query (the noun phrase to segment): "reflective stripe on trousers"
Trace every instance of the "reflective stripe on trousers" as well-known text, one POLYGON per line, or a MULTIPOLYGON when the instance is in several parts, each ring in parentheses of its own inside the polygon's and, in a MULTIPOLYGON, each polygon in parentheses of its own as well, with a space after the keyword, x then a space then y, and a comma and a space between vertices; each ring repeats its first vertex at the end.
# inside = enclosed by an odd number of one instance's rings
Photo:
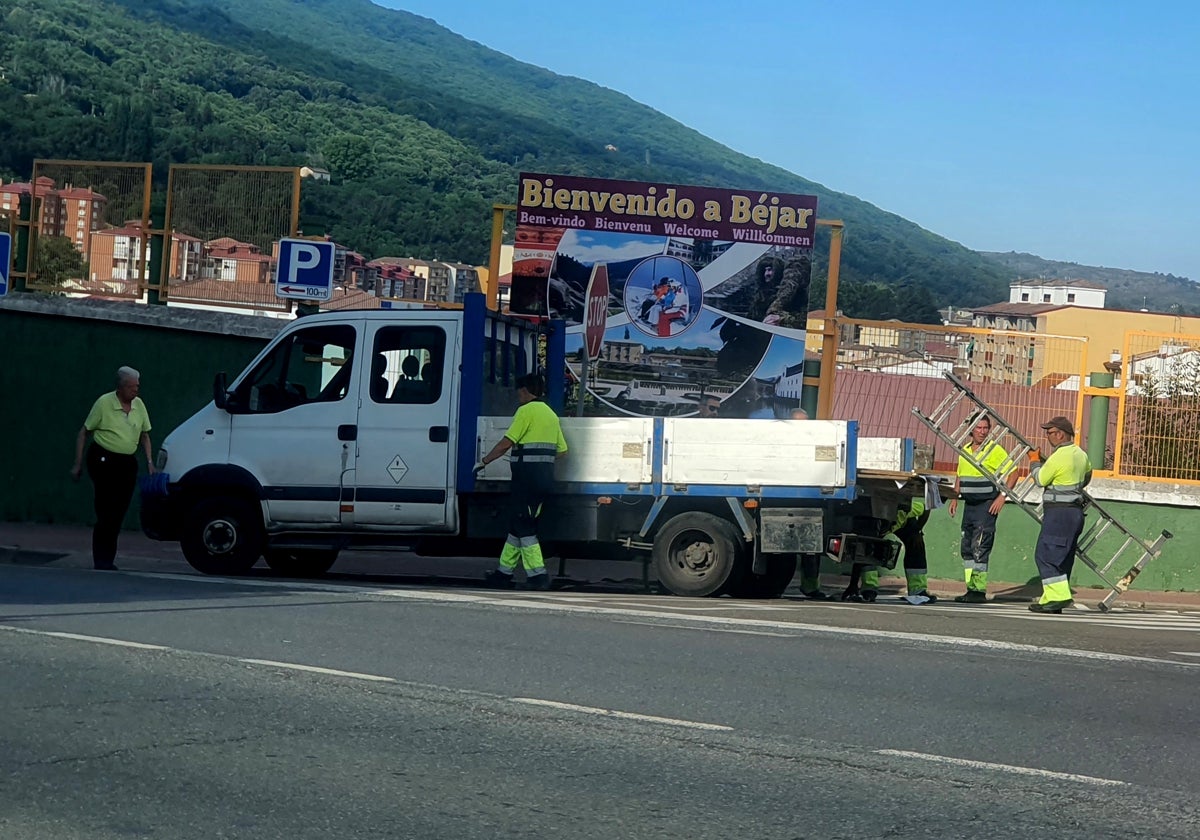
POLYGON ((960 547, 964 570, 964 575, 968 590, 986 591, 989 559, 994 543, 997 518, 988 511, 989 505, 985 503, 963 505, 962 537, 960 547))

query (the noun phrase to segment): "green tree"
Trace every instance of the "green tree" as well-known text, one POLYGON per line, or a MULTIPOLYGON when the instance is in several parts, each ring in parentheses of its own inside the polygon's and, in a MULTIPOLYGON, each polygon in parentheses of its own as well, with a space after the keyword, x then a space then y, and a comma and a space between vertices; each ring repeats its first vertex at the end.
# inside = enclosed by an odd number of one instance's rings
POLYGON ((36 269, 38 283, 60 286, 68 280, 85 278, 88 270, 85 262, 69 238, 63 237, 39 237, 37 241, 37 250, 36 269))

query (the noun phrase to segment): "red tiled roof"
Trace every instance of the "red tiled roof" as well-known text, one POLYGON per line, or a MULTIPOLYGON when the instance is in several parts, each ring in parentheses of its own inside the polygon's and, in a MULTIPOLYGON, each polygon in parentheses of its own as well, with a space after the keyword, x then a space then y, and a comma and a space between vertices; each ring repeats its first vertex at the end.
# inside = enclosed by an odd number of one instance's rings
POLYGON ((1022 316, 1033 316, 1054 310, 1067 308, 1061 305, 1049 304, 1039 304, 1023 302, 1000 302, 978 307, 969 308, 973 314, 1008 314, 1022 316))
POLYGON ((1026 286, 1030 287, 1035 286, 1050 288, 1081 288, 1107 291, 1107 287, 1089 280, 1081 279, 1024 279, 1011 282, 1010 287, 1026 286))
MULTIPOLYGON (((935 460, 938 469, 954 469, 956 458, 911 411, 918 406, 927 417, 951 391, 952 386, 946 378, 839 369, 836 373, 833 419, 859 421, 859 435, 867 437, 895 437, 912 438, 920 445, 935 445, 935 460)), ((1033 389, 1026 386, 976 382, 969 385, 981 399, 993 406, 1020 405, 1023 413, 1039 419, 1030 422, 1033 427, 1018 429, 1030 440, 1039 440, 1041 433, 1038 425, 1046 418, 1057 415, 1074 416, 1077 392, 1058 390, 1046 387, 1033 389)), ((960 416, 952 417, 954 423, 966 417, 968 403, 964 400, 960 416)))

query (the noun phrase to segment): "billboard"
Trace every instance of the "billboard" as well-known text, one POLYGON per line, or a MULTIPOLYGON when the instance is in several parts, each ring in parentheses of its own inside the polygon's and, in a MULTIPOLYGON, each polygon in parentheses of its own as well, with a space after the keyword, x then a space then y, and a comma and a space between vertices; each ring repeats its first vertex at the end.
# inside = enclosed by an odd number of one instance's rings
POLYGON ((700 399, 714 396, 722 402, 722 417, 785 417, 798 404, 817 209, 816 196, 528 173, 520 176, 510 309, 513 313, 563 318, 568 324, 567 346, 570 371, 577 376, 584 359, 584 328, 587 285, 596 264, 606 265, 610 288, 603 349, 588 381, 588 414, 651 416, 684 416, 695 413, 700 399))

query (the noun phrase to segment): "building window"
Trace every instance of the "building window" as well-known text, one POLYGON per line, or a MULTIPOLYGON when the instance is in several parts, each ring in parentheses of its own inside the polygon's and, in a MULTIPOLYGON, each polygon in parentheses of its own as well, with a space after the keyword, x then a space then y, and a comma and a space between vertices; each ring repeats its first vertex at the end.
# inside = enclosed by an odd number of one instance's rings
POLYGON ((1051 301, 1051 295, 1047 293, 1048 294, 1043 294, 1042 298, 1042 302, 1045 303, 1050 303, 1051 301))
POLYGON ((1026 292, 1021 294, 1021 301, 1024 302, 1028 302, 1030 297, 1029 293, 1026 292))
POLYGON ((1076 299, 1075 293, 1067 293, 1067 299, 1068 303, 1074 303, 1076 299))

